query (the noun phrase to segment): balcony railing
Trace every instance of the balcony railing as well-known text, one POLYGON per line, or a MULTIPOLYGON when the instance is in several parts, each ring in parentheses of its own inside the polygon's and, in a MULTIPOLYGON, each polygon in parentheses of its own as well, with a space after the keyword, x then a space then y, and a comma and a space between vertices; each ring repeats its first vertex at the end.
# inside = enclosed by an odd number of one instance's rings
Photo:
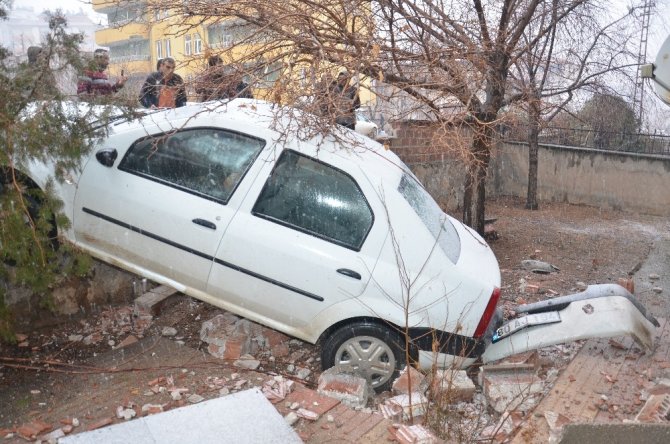
POLYGON ((115 63, 121 63, 137 61, 150 61, 152 56, 148 55, 124 55, 122 56, 114 56, 110 57, 110 62, 115 63))

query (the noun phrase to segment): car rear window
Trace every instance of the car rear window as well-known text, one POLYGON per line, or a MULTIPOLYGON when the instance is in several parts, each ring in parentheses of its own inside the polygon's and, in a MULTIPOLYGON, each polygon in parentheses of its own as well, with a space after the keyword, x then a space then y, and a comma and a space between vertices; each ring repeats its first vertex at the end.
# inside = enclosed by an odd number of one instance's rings
POLYGON ((455 228, 447 216, 435 201, 413 176, 405 172, 402 177, 398 187, 398 191, 407 201, 434 237, 445 254, 453 263, 457 262, 460 255, 461 245, 459 236, 455 228))

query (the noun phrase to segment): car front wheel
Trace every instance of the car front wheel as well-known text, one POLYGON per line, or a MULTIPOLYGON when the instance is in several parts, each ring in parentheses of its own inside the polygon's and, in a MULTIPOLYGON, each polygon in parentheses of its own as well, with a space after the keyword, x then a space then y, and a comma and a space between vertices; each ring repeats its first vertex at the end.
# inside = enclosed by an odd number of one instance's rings
POLYGON ((404 347, 400 335, 389 328, 381 325, 370 323, 357 323, 342 327, 333 332, 323 343, 321 355, 323 368, 327 369, 335 365, 343 371, 364 377, 376 392, 389 390, 393 382, 397 378, 399 371, 405 364, 405 355, 402 351, 404 347))

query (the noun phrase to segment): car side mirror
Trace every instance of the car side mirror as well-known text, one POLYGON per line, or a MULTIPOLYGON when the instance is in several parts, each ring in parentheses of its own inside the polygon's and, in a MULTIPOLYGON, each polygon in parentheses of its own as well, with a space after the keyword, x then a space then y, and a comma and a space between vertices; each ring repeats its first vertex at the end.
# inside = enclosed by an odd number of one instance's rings
POLYGON ((118 155, 116 149, 110 148, 105 148, 100 150, 96 154, 96 159, 103 165, 107 167, 112 167, 118 155))

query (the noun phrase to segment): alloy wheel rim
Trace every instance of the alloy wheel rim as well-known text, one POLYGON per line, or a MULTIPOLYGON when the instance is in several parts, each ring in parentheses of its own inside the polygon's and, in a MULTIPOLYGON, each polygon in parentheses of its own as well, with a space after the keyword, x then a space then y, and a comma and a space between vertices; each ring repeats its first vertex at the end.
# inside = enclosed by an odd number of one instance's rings
POLYGON ((385 342, 375 337, 369 336, 356 336, 345 341, 338 349, 335 356, 335 365, 342 369, 364 377, 368 382, 374 388, 384 385, 392 376, 396 367, 396 360, 392 350, 385 342))

